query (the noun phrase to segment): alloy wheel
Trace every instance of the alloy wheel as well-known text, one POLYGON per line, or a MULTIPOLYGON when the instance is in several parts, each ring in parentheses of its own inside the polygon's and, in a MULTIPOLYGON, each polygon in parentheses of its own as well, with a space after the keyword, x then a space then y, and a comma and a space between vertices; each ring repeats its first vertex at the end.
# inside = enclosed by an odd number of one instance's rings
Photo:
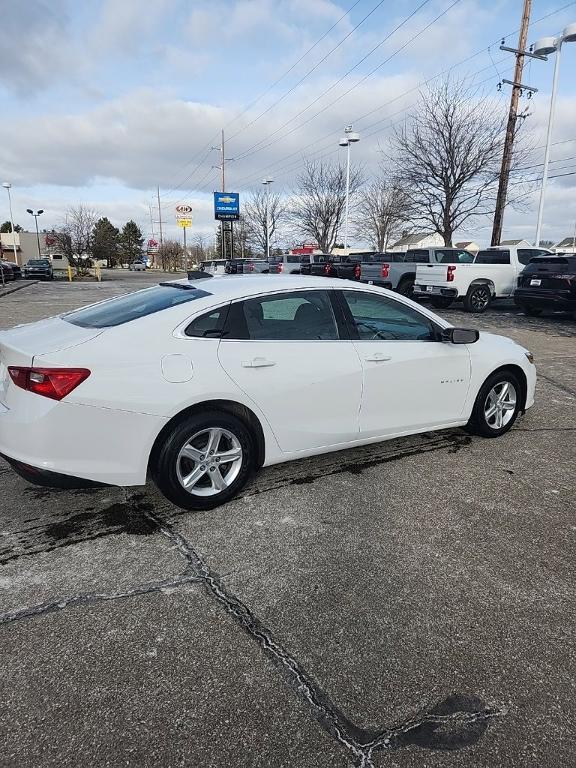
POLYGON ((176 471, 179 482, 183 489, 192 495, 205 497, 217 495, 228 488, 238 476, 242 466, 243 452, 239 439, 229 430, 214 427, 197 432, 186 442, 180 450, 177 458, 176 471))
POLYGON ((488 306, 491 297, 490 291, 486 288, 478 288, 471 294, 470 299, 470 303, 474 310, 480 311, 484 309, 488 306))
POLYGON ((515 386, 509 381, 503 381, 494 385, 488 394, 484 406, 484 415, 486 422, 491 429, 498 430, 506 426, 514 416, 517 404, 517 394, 515 386))

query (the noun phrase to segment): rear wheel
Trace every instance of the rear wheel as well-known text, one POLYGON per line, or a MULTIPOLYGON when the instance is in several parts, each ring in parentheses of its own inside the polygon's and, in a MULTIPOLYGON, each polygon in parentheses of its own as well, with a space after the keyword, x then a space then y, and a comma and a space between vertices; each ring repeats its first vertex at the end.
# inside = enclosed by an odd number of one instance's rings
POLYGON ((518 415, 520 409, 521 393, 520 383, 515 375, 507 371, 503 371, 493 375, 484 383, 477 396, 470 420, 467 426, 468 431, 474 434, 486 437, 499 437, 508 431, 513 425, 518 415))
POLYGON ((414 280, 409 278, 401 281, 396 289, 399 294, 409 298, 411 298, 413 294, 414 284, 414 280))
POLYGON ((165 438, 152 471, 156 484, 163 494, 177 506, 191 510, 204 510, 216 507, 232 499, 248 480, 254 465, 254 445, 252 436, 244 423, 233 415, 218 411, 208 411, 202 414, 190 416, 174 426, 165 438))
POLYGON ((483 284, 478 285, 474 285, 470 287, 464 299, 464 307, 467 312, 476 313, 483 313, 489 306, 492 296, 490 289, 487 285, 483 284))
POLYGON ((432 297, 431 302, 432 306, 437 309, 446 309, 450 307, 453 303, 453 299, 449 297, 432 297))

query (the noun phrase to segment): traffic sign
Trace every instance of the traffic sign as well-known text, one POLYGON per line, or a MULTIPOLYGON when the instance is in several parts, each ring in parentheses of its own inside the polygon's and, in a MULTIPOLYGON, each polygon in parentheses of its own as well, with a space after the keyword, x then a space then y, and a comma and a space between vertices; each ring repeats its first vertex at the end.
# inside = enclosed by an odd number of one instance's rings
POLYGON ((239 193, 221 192, 214 192, 214 211, 216 220, 238 220, 240 214, 239 193))

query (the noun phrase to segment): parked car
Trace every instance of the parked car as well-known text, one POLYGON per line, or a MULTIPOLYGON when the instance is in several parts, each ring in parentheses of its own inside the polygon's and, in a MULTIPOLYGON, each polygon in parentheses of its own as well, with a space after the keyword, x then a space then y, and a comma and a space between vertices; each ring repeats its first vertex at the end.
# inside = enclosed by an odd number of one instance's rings
POLYGON ((271 256, 268 260, 270 274, 300 274, 302 266, 310 263, 310 255, 305 255, 283 254, 276 256, 271 256))
POLYGON ((212 260, 205 260, 200 263, 200 270, 205 271, 213 275, 218 274, 225 274, 226 259, 214 259, 212 260))
POLYGON ((383 286, 409 297, 413 295, 417 269, 419 264, 436 264, 440 263, 447 264, 472 263, 475 257, 466 250, 446 247, 432 247, 428 248, 410 249, 405 253, 395 253, 387 254, 391 257, 389 263, 385 258, 378 277, 376 267, 362 267, 362 280, 383 286), (373 279, 372 274, 377 274, 373 279))
MULTIPOLYGON (((371 276, 380 275, 381 268, 380 265, 384 259, 384 254, 379 254, 373 251, 350 254, 346 256, 336 257, 325 266, 324 275, 328 277, 334 277, 356 281, 363 280, 363 275, 367 272, 371 276)), ((363 281, 379 285, 381 282, 371 281, 367 279, 363 281)))
POLYGON ((134 271, 145 271, 147 268, 147 263, 143 260, 137 260, 129 264, 129 270, 134 271))
POLYGON ((424 265, 417 267, 414 291, 416 297, 424 295, 430 296, 432 305, 437 308, 448 308, 455 299, 462 299, 466 312, 483 313, 494 299, 512 297, 517 284, 518 276, 525 266, 536 256, 550 254, 549 250, 535 247, 523 248, 504 246, 495 246, 478 252, 472 264, 424 265))
POLYGON ((169 282, 0 333, 0 453, 30 482, 61 485, 77 482, 74 478, 123 486, 143 485, 149 472, 166 498, 186 509, 208 509, 234 498, 255 468, 429 430, 466 426, 471 433, 496 438, 510 429, 518 415, 533 405, 536 376, 532 355, 512 340, 475 330, 455 328, 426 308, 379 287, 299 276, 248 275, 169 282))
POLYGON ((571 312, 576 320, 576 255, 568 254, 540 256, 532 259, 519 276, 518 285, 514 293, 514 301, 527 315, 538 316, 544 311, 560 311, 571 312))
POLYGON ((226 261, 224 270, 226 274, 230 274, 269 273, 269 265, 267 259, 231 259, 226 261))
POLYGON ((302 275, 326 276, 331 267, 329 265, 341 260, 341 257, 328 254, 310 254, 308 262, 302 262, 300 271, 302 275))
POLYGON ((46 258, 40 258, 38 259, 30 259, 24 266, 22 271, 24 278, 32 278, 53 280, 53 269, 51 261, 46 258))
POLYGON ((13 281, 21 277, 21 272, 20 268, 15 263, 3 260, 0 260, 0 280, 3 275, 3 282, 13 281))

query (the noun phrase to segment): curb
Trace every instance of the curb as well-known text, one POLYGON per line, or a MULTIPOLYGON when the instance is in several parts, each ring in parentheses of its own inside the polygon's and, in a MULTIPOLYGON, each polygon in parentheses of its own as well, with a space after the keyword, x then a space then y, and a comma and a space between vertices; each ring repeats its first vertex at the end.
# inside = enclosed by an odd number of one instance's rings
POLYGON ((26 281, 24 282, 19 282, 18 284, 3 288, 0 287, 0 298, 7 295, 38 283, 38 281, 26 281))

